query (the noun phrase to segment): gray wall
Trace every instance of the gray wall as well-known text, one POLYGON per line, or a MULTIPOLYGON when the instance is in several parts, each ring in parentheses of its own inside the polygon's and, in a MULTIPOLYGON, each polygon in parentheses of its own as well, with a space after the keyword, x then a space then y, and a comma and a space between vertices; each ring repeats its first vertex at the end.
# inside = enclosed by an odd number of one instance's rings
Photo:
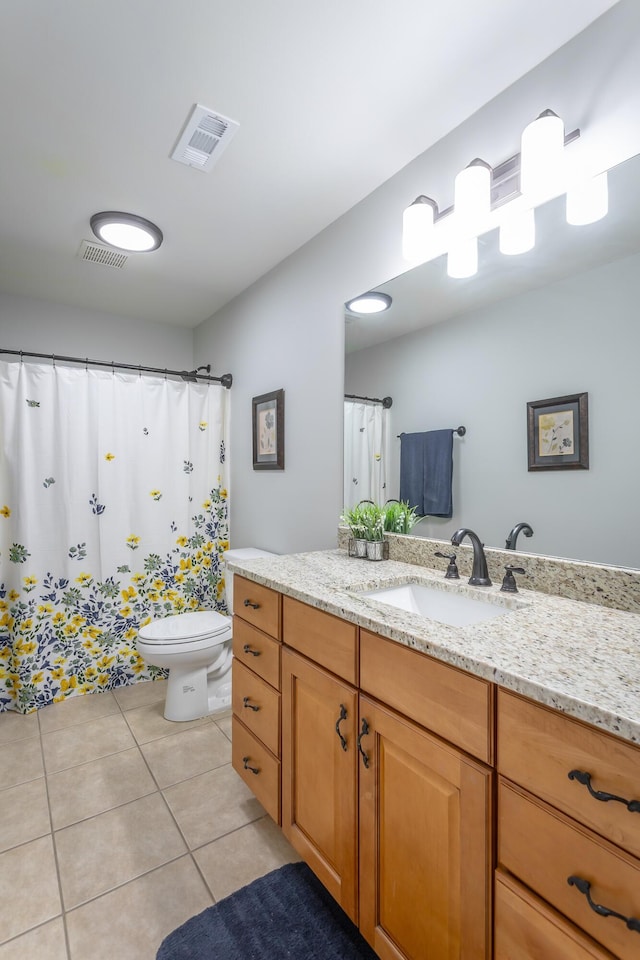
MULTIPOLYGON (((193 329, 122 317, 36 299, 0 294, 0 348, 67 355, 178 369, 194 367, 193 343, 193 329)), ((205 359, 198 359, 198 365, 209 361, 205 359)))
POLYGON ((444 207, 452 202, 454 174, 478 155, 496 164, 517 151, 522 128, 548 106, 565 118, 568 130, 580 126, 584 144, 596 153, 603 169, 640 152, 640 4, 635 0, 623 0, 600 19, 421 156, 271 272, 256 285, 196 330, 196 356, 213 356, 217 366, 233 372, 231 460, 231 535, 234 546, 253 544, 284 553, 333 546, 342 497, 343 301, 406 270, 400 251, 402 211, 419 193, 429 193, 444 207), (251 396, 284 387, 286 396, 286 468, 284 473, 253 472, 251 462, 251 396))
POLYGON ((640 258, 639 254, 423 330, 347 356, 346 381, 348 392, 379 396, 391 394, 392 454, 388 497, 398 497, 400 433, 466 425, 466 437, 454 439, 454 514, 451 520, 425 519, 415 531, 418 535, 448 538, 458 526, 471 526, 488 545, 502 547, 513 524, 527 520, 535 531, 534 539, 519 538, 518 549, 545 554, 640 567, 640 544, 631 531, 640 531, 640 502, 637 491, 640 468, 640 445, 635 441, 633 425, 640 401, 636 359, 640 356, 640 325, 637 321, 637 305, 640 300, 640 258), (585 391, 589 392, 590 470, 528 472, 527 464, 526 402, 585 391))

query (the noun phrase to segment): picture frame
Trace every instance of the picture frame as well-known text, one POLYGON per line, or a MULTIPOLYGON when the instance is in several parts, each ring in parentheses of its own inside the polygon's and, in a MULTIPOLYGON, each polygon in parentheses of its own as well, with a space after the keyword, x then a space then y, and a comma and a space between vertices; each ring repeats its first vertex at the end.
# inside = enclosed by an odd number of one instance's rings
POLYGON ((527 402, 528 471, 548 470, 589 469, 588 392, 527 402))
POLYGON ((284 390, 281 389, 252 398, 253 470, 284 470, 284 390))

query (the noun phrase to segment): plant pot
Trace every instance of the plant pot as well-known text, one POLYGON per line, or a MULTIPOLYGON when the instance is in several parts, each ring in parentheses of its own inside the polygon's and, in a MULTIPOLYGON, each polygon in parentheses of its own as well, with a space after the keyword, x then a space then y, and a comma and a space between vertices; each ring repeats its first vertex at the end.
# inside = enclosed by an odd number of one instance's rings
POLYGON ((351 555, 361 558, 365 558, 367 555, 367 549, 368 543, 365 539, 353 538, 352 542, 353 546, 353 552, 351 555))
POLYGON ((366 555, 369 560, 384 560, 384 540, 377 541, 366 541, 366 555))

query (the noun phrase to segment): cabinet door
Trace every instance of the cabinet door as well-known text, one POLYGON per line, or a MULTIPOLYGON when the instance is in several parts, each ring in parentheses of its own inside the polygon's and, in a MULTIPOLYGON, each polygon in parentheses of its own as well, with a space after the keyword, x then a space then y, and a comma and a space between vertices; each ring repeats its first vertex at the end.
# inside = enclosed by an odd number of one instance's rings
POLYGON ((357 694, 354 689, 304 658, 285 648, 282 655, 282 828, 286 837, 353 921, 357 923, 357 807, 356 766, 357 694))
POLYGON ((367 733, 359 739, 368 764, 361 755, 359 767, 360 819, 359 843, 360 849, 359 893, 360 929, 382 960, 483 960, 490 957, 491 830, 490 825, 491 771, 405 719, 361 695, 360 700, 360 724, 366 723, 367 733))

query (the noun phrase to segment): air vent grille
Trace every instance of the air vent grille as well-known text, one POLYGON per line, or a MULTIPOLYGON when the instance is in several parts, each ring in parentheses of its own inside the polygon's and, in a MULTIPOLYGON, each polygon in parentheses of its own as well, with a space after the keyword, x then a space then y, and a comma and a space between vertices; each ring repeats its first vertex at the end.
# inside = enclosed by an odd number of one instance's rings
POLYGON ((239 127, 238 123, 197 103, 193 108, 171 157, 176 161, 204 171, 209 171, 213 167, 239 127))
POLYGON ((80 245, 77 256, 81 260, 104 266, 119 268, 123 268, 128 260, 128 255, 124 253, 117 251, 110 247, 89 241, 83 240, 80 245))

